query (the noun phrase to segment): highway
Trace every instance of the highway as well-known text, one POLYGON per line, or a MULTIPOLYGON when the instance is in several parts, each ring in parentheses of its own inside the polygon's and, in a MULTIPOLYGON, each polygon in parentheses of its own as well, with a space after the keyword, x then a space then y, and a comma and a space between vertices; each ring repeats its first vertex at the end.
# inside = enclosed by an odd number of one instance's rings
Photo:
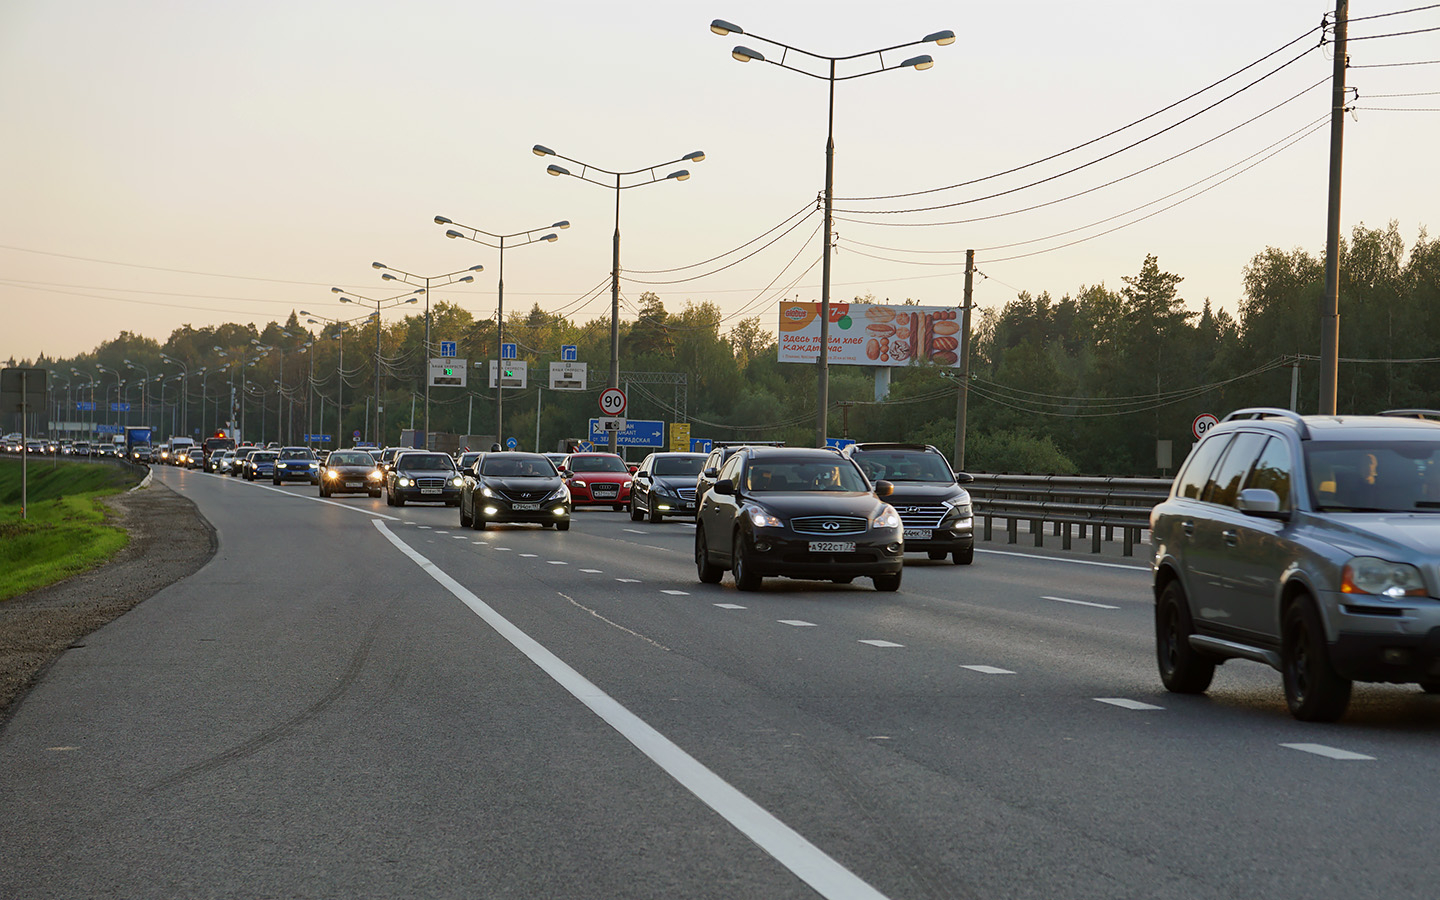
POLYGON ((462 531, 456 509, 349 497, 321 500, 310 485, 272 486, 157 466, 155 478, 193 500, 219 533, 212 563, 91 636, 52 666, 0 735, 0 897, 711 898, 1392 898, 1433 896, 1440 868, 1432 843, 1440 772, 1440 701, 1411 686, 1357 685, 1353 709, 1338 725, 1304 725, 1287 714, 1278 674, 1254 663, 1227 663, 1204 698, 1166 694, 1155 671, 1147 561, 982 543, 970 568, 909 556, 900 592, 770 578, 758 594, 696 581, 690 523, 632 523, 625 514, 581 509, 566 534, 525 525, 462 531))

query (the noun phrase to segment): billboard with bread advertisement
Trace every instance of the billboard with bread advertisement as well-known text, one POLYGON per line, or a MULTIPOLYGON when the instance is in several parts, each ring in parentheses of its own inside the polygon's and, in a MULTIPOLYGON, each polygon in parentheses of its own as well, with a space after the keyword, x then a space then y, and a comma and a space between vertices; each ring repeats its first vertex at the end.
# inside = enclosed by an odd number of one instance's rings
MULTIPOLYGON (((959 312, 957 308, 844 303, 830 304, 829 364, 876 366, 904 366, 919 361, 945 366, 958 366, 960 331, 959 312)), ((820 303, 786 301, 779 306, 779 362, 813 363, 818 359, 820 342, 820 303)))

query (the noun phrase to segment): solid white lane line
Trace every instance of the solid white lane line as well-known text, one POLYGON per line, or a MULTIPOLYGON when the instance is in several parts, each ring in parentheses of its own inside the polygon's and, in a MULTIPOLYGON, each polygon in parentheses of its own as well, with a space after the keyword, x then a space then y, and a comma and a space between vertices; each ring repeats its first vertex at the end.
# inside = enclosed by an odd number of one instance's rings
POLYGON ((962 665, 961 668, 983 674, 992 675, 1013 675, 1017 672, 996 667, 985 665, 962 665))
MULTIPOLYGON (((273 486, 259 485, 252 485, 260 489, 270 491, 289 497, 294 497, 333 506, 339 508, 357 512, 377 518, 397 522, 401 521, 397 517, 375 512, 371 510, 319 497, 293 493, 273 486)), ((413 524, 408 521, 401 524, 413 524)))
POLYGON ((1151 571, 1150 567, 1085 560, 1071 559, 988 549, 976 548, 976 553, 981 553, 1014 557, 1035 560, 1069 563, 1073 564, 1121 569, 1147 573, 1151 571))
POLYGON ((785 624, 797 627, 817 627, 816 624, 801 620, 776 620, 781 624, 785 624))
POLYGON ((1093 698, 1098 702, 1107 704, 1130 710, 1162 710, 1164 707, 1149 704, 1124 698, 1093 698))
POLYGON ((743 610, 748 608, 746 607, 730 603, 714 603, 713 605, 719 608, 731 610, 743 610))
POLYGON ((867 639, 869 640, 860 640, 859 643, 881 648, 903 648, 904 645, 883 640, 867 639))
POLYGON ((1375 757, 1318 744, 1310 743, 1282 743, 1280 746, 1337 760, 1375 760, 1375 757))
POLYGON ((1104 609, 1115 610, 1120 609, 1119 606, 1103 604, 1094 602, 1071 599, 1054 596, 1042 596, 1041 599, 1063 603, 1104 609))
POLYGON ((624 707, 498 613, 469 590, 393 534, 381 521, 375 525, 389 541, 558 683, 682 785, 827 900, 886 900, 885 896, 699 762, 651 726, 624 707))

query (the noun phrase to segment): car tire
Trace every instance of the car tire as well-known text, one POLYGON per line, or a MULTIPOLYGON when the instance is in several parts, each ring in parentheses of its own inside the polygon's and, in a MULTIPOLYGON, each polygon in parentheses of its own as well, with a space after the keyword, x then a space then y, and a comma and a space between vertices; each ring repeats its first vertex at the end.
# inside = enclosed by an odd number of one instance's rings
POLYGON ((471 528, 473 524, 473 512, 468 517, 462 501, 459 505, 459 526, 462 528, 471 528))
POLYGON ((663 515, 654 509, 653 500, 648 515, 648 520, 650 524, 660 524, 663 520, 663 515))
POLYGON ((1212 682, 1216 666, 1214 659, 1194 649, 1188 641, 1194 629, 1184 589, 1178 580, 1172 580, 1162 591, 1155 608, 1155 626, 1157 661, 1160 677, 1167 690, 1174 693, 1191 694, 1204 693, 1212 682))
POLYGON ((720 582, 723 576, 723 569, 710 562, 708 546, 703 527, 697 527, 695 543, 695 558, 698 580, 703 583, 710 584, 715 584, 720 582))
POLYGON ((570 521, 568 518, 554 523, 554 526, 557 531, 565 532, 570 530, 570 521))
POLYGON ((406 502, 404 496, 399 494, 394 494, 394 505, 397 507, 401 507, 405 506, 406 502))
POLYGON ((381 495, 381 491, 378 489, 368 491, 369 498, 378 499, 381 495))
POLYGON ((639 508, 634 496, 632 496, 629 506, 629 512, 630 520, 634 522, 642 521, 643 515, 639 508))
POLYGON ((321 498, 325 498, 329 496, 324 486, 322 485, 318 488, 318 493, 321 498))
POLYGON ((956 550, 953 554, 953 561, 955 565, 972 565, 974 558, 974 546, 961 550, 956 550))
POLYGON ((761 588, 763 581, 763 576, 756 575, 752 570, 752 564, 745 549, 743 537, 738 531, 734 537, 732 555, 732 572, 737 589, 748 592, 757 591, 761 588))
POLYGON ((831 582, 835 584, 851 584, 854 580, 854 576, 837 576, 830 579, 831 582))
POLYGON ((947 554, 944 550, 931 550, 927 552, 928 559, 936 561, 944 560, 947 554))
POLYGON ((1287 704, 1295 719, 1310 722, 1334 722, 1344 715, 1351 697, 1352 682, 1336 673, 1329 660, 1323 626, 1313 601, 1308 597, 1299 597, 1286 611, 1282 620, 1282 644, 1281 651, 1282 673, 1287 704))
POLYGON ((882 592, 897 592, 901 584, 903 572, 894 572, 896 573, 875 574, 872 578, 875 590, 882 592))
POLYGON ((395 506, 394 499, 394 495, 387 489, 385 493, 386 495, 386 505, 390 507, 395 506))
POLYGON ((277 477, 272 477, 272 483, 277 486, 281 485, 281 480, 277 477))

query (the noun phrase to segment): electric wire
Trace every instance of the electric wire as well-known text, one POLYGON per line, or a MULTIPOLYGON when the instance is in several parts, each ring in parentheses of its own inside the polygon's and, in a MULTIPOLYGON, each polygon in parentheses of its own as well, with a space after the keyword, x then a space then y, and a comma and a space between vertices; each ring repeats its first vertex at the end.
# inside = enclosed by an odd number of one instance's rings
POLYGON ((629 278, 622 269, 621 278, 632 283, 650 285, 663 285, 678 284, 697 280, 711 276, 739 264, 756 256, 787 236, 806 221, 810 216, 819 214, 818 210, 812 209, 807 215, 798 219, 785 230, 770 241, 752 252, 707 272, 675 280, 648 280, 629 278))
POLYGON ((798 216, 815 212, 815 206, 813 201, 808 201, 798 211, 787 216, 779 223, 760 235, 745 242, 737 247, 703 261, 673 268, 648 270, 642 269, 633 269, 627 270, 640 274, 666 274, 709 264, 739 251, 761 240, 782 227, 798 216))

